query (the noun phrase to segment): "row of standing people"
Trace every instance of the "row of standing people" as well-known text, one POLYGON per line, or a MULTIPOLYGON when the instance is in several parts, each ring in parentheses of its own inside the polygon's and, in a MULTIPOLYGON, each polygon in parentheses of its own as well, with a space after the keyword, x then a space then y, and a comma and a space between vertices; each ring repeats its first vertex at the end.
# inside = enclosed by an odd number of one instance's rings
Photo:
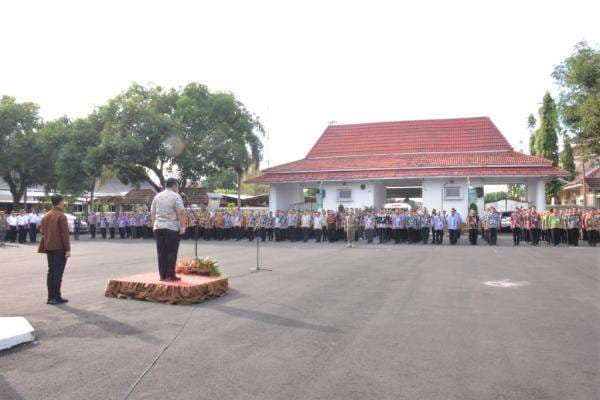
MULTIPOLYGON (((441 244, 447 235, 450 244, 456 244, 464 229, 468 230, 469 242, 475 246, 480 235, 489 245, 496 245, 498 232, 500 228, 501 215, 493 208, 487 208, 481 217, 472 209, 465 219, 453 208, 449 212, 432 210, 431 213, 425 208, 421 210, 383 209, 377 211, 349 209, 342 213, 329 210, 323 213, 316 211, 279 210, 275 212, 244 212, 240 210, 211 212, 191 209, 186 210, 188 225, 186 238, 198 237, 207 240, 240 240, 244 238, 251 240, 258 238, 263 241, 307 241, 313 239, 318 242, 334 242, 340 240, 348 241, 348 230, 352 231, 351 239, 365 241, 370 244, 376 239, 381 243, 391 242, 398 243, 422 243, 441 244)), ((597 210, 580 213, 570 211, 565 215, 556 209, 548 212, 538 212, 532 207, 525 210, 516 210, 512 230, 514 239, 518 237, 517 246, 522 239, 533 245, 538 245, 540 240, 555 244, 555 238, 565 238, 584 237, 592 245, 598 244, 597 233, 600 228, 600 216, 597 210), (581 222, 577 225, 575 213, 581 222)), ((575 245, 576 242, 569 239, 565 243, 575 245)))
POLYGON ((0 242, 4 241, 14 243, 26 243, 28 239, 32 243, 36 243, 40 225, 43 215, 44 214, 34 211, 27 213, 20 211, 14 211, 7 215, 4 211, 0 210, 0 242))

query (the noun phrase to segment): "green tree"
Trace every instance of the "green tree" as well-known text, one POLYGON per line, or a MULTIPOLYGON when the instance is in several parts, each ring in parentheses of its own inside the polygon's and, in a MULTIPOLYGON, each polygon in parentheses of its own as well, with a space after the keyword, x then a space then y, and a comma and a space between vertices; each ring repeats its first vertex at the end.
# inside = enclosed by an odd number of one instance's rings
POLYGON ((224 169, 210 174, 202 181, 202 185, 210 190, 215 190, 216 188, 225 189, 229 189, 235 191, 236 187, 237 179, 235 172, 232 170, 224 169))
POLYGON ((184 143, 182 135, 173 117, 178 94, 175 90, 165 90, 158 86, 151 86, 146 88, 138 84, 132 84, 129 89, 112 99, 104 106, 99 111, 104 124, 102 132, 102 152, 113 156, 113 167, 123 182, 146 182, 159 192, 165 185, 167 174, 171 172, 176 163, 175 159, 180 153, 184 143))
MULTIPOLYGON (((559 159, 558 148, 558 134, 560 130, 557 107, 551 95, 547 92, 543 98, 542 106, 539 111, 539 118, 540 124, 535 136, 535 155, 548 159, 552 161, 553 166, 558 166, 559 159)), ((559 181, 554 180, 546 184, 546 201, 550 202, 551 197, 558 197, 561 185, 559 181)))
POLYGON ((233 170, 236 175, 236 186, 238 194, 237 205, 241 206, 242 176, 252 167, 258 169, 262 154, 262 143, 260 139, 264 131, 258 119, 251 114, 242 103, 235 99, 234 95, 227 93, 217 93, 211 96, 212 105, 211 110, 212 125, 211 130, 212 142, 211 157, 219 167, 233 170))
POLYGON ((560 89, 559 103, 562 120, 574 137, 573 143, 581 147, 583 153, 600 154, 600 49, 590 47, 586 42, 581 42, 576 45, 573 53, 554 69, 553 76, 560 89))
POLYGON ((221 144, 215 140, 214 130, 212 94, 208 90, 206 86, 196 83, 190 83, 182 89, 177 100, 173 117, 180 132, 181 146, 173 162, 176 162, 180 180, 184 185, 188 182, 196 182, 207 176, 221 174, 220 163, 224 155, 218 155, 212 150, 221 144))
POLYGON ((508 184, 507 187, 507 191, 506 198, 518 201, 524 201, 525 195, 525 185, 523 184, 508 184))
POLYGON ((38 113, 38 106, 30 102, 18 103, 15 98, 3 95, 0 99, 0 175, 7 184, 13 200, 13 207, 17 208, 28 186, 40 183, 39 177, 43 171, 41 163, 43 159, 40 155, 41 146, 36 136, 37 130, 41 122, 38 113))
POLYGON ((92 113, 89 117, 76 120, 68 126, 67 132, 57 158, 56 164, 57 186, 60 191, 75 196, 80 196, 85 193, 89 193, 90 198, 89 205, 93 209, 96 184, 99 179, 106 177, 110 174, 112 161, 111 155, 104 152, 101 141, 101 134, 104 124, 98 113, 92 113))
POLYGON ((537 123, 537 121, 534 115, 530 114, 528 118, 528 127, 530 131, 529 146, 529 151, 530 155, 536 155, 535 148, 535 142, 536 138, 535 127, 537 123))
POLYGON ((575 178, 576 174, 576 168, 574 160, 573 150, 571 145, 569 141, 565 141, 563 150, 561 153, 561 167, 565 170, 570 172, 571 174, 568 179, 571 180, 575 178))

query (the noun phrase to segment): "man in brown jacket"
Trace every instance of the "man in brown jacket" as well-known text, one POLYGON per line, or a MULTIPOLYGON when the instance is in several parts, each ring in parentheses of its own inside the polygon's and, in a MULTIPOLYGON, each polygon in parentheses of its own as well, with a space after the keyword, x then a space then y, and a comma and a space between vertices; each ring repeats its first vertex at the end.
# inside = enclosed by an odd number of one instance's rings
POLYGON ((70 244, 69 229, 67 219, 64 213, 64 201, 61 195, 52 195, 51 200, 53 207, 43 218, 41 222, 40 229, 42 236, 39 247, 38 252, 47 254, 48 264, 47 284, 48 292, 48 297, 47 304, 53 305, 67 303, 67 299, 62 298, 61 293, 61 287, 62 279, 67 259, 70 255, 70 244))

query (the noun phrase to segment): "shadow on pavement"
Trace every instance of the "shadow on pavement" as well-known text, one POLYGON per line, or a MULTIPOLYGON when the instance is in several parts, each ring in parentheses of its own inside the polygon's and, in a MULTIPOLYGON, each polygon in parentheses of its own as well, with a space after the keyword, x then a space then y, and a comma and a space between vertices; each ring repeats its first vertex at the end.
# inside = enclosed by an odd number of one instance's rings
POLYGON ((25 398, 18 393, 2 375, 0 375, 0 398, 3 400, 25 400, 25 398))
POLYGON ((312 330, 324 333, 341 333, 342 331, 338 328, 315 324, 298 320, 283 317, 273 314, 252 310, 244 309, 218 304, 211 307, 212 310, 216 310, 231 316, 234 317, 242 318, 269 324, 274 325, 292 328, 312 330))
MULTIPOLYGON (((145 332, 126 323, 117 320, 102 314, 91 311, 82 310, 68 305, 63 305, 58 307, 63 311, 64 311, 74 315, 85 325, 92 325, 114 336, 134 336, 145 342, 153 344, 159 344, 163 342, 154 336, 146 334, 145 332)), ((63 332, 64 336, 72 336, 72 332, 63 332)), ((74 328, 72 326, 65 329, 70 331, 74 328)))

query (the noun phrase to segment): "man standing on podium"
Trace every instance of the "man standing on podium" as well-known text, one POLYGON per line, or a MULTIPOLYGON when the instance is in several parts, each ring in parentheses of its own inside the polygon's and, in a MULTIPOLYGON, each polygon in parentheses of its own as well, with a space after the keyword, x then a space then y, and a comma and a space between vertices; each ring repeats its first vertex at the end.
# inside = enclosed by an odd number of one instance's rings
POLYGON ((155 196, 151 205, 151 216, 154 233, 156 240, 160 280, 172 282, 182 280, 175 275, 175 269, 180 238, 179 235, 183 235, 186 231, 184 206, 182 198, 179 193, 178 182, 175 178, 170 178, 165 182, 166 189, 155 196))

